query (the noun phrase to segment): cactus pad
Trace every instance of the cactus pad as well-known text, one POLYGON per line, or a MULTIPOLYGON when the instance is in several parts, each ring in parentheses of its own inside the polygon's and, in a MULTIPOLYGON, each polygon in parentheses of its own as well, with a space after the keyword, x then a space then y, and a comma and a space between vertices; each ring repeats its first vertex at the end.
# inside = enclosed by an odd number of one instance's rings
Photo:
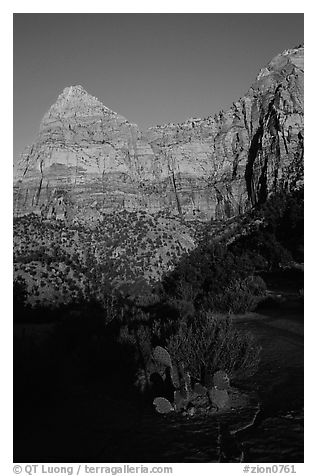
POLYGON ((174 409, 171 403, 166 399, 162 397, 158 397, 154 399, 153 404, 155 408, 156 411, 161 414, 167 414, 173 411, 174 411, 174 409))
POLYGON ((219 390, 228 390, 230 387, 230 383, 229 378, 226 372, 225 372, 221 370, 219 371, 217 371, 213 376, 213 386, 217 388, 219 390))
POLYGON ((227 390, 220 390, 217 388, 213 387, 210 391, 209 393, 212 404, 218 409, 221 410, 226 409, 230 407, 230 398, 228 394, 227 390))
POLYGON ((172 367, 172 364, 170 355, 167 350, 162 347, 158 346, 156 346, 153 351, 153 357, 155 361, 159 364, 163 365, 166 367, 172 367))

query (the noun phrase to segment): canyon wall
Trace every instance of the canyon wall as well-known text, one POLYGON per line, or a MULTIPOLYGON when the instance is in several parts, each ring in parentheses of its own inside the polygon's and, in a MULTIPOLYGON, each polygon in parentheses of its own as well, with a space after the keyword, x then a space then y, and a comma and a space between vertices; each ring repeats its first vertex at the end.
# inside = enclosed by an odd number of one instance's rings
POLYGON ((204 220, 230 218, 265 200, 272 193, 281 188, 291 189, 301 186, 303 182, 304 76, 304 48, 300 46, 278 55, 259 73, 256 80, 245 95, 233 104, 229 110, 203 119, 192 118, 181 124, 170 124, 153 127, 144 132, 120 115, 110 110, 79 86, 67 87, 43 118, 37 140, 23 154, 15 168, 14 197, 14 215, 19 216, 33 212, 47 219, 62 219, 68 221, 102 220, 109 212, 116 210, 146 210, 152 212, 166 210, 185 219, 198 218, 204 220))

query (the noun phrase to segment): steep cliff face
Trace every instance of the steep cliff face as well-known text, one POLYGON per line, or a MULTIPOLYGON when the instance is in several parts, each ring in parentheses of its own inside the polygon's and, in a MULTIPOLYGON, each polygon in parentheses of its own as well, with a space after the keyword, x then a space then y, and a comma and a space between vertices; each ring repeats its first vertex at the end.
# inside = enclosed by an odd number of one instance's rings
POLYGON ((126 119, 102 105, 98 100, 90 95, 80 86, 66 88, 42 119, 38 140, 24 155, 17 167, 16 210, 18 214, 33 211, 47 217, 72 218, 86 210, 98 216, 100 207, 111 210, 116 206, 124 206, 124 200, 136 188, 132 185, 138 178, 138 168, 141 164, 136 155, 136 145, 140 136, 137 126, 129 123, 126 119))
POLYGON ((156 155, 167 156, 172 166, 184 214, 188 216, 192 213, 207 217, 224 218, 243 212, 246 208, 264 200, 279 187, 298 187, 303 177, 303 76, 303 61, 304 49, 300 47, 292 50, 287 50, 272 60, 259 74, 255 82, 244 97, 235 102, 227 112, 203 119, 191 119, 182 124, 172 124, 153 128, 147 132, 146 137, 156 155))
POLYGON ((273 59, 259 74, 255 82, 244 97, 235 102, 229 110, 203 119, 190 119, 182 124, 171 124, 154 127, 142 134, 136 126, 103 105, 79 86, 66 88, 42 120, 38 140, 23 155, 16 169, 14 213, 18 215, 34 212, 46 218, 59 218, 69 220, 95 220, 116 209, 157 211, 167 209, 183 218, 220 219, 231 217, 266 199, 268 195, 280 187, 299 187, 303 178, 303 46, 284 52, 273 59))

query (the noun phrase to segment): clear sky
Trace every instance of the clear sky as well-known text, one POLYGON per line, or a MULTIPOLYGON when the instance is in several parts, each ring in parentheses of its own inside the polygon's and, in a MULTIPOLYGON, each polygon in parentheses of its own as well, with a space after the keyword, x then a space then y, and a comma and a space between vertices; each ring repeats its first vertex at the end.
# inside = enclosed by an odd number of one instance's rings
POLYGON ((14 14, 14 158, 18 156, 26 145, 30 145, 36 138, 42 116, 66 86, 80 84, 108 107, 121 114, 130 121, 138 124, 141 130, 153 125, 169 122, 181 122, 190 117, 204 117, 227 108, 247 91, 260 69, 277 54, 304 41, 304 14, 217 14, 213 13, 197 14, 49 14, 14 14))

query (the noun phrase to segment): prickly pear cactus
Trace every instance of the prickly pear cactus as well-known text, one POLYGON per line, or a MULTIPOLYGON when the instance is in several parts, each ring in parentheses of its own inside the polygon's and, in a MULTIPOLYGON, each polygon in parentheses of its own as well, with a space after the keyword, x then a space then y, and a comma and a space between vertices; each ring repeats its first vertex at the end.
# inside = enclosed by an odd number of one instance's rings
POLYGON ((166 399, 162 397, 158 397, 154 399, 153 404, 155 408, 156 411, 161 414, 167 414, 175 410, 174 409, 174 408, 170 402, 166 399))
POLYGON ((228 390, 230 387, 230 383, 229 378, 226 372, 222 370, 218 371, 213 375, 213 386, 220 390, 228 390))
POLYGON ((219 390, 218 388, 214 387, 209 391, 209 395, 213 406, 220 410, 228 409, 230 406, 230 398, 228 393, 227 390, 219 390))
POLYGON ((153 351, 153 357, 156 362, 161 365, 163 365, 166 367, 172 367, 172 363, 170 355, 167 350, 162 347, 158 346, 156 346, 153 351))

